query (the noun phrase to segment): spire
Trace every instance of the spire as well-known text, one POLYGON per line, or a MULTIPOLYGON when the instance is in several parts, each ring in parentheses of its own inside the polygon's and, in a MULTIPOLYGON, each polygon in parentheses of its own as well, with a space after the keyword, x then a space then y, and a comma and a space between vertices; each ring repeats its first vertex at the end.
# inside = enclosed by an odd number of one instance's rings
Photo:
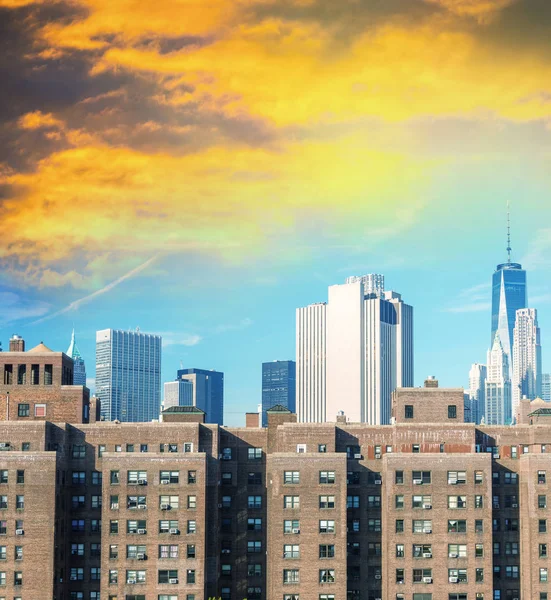
POLYGON ((72 332, 70 345, 66 353, 68 356, 74 359, 77 358, 81 358, 81 355, 79 350, 76 344, 74 327, 72 331, 72 332))
POLYGON ((507 203, 507 247, 508 259, 507 261, 510 265, 511 261, 511 250, 512 252, 511 244, 511 240, 510 219, 510 204, 508 200, 507 203))

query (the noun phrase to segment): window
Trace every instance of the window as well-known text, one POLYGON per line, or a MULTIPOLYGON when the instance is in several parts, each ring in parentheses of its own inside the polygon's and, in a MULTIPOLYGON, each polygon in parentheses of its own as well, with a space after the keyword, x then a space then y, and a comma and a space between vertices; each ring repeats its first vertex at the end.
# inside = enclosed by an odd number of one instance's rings
POLYGON ((118 470, 111 470, 110 473, 110 481, 111 485, 118 485, 120 482, 120 474, 118 470))
POLYGON ((432 533, 432 520, 412 520, 412 529, 413 533, 423 533, 428 534, 432 533))
POLYGON ((47 364, 45 365, 44 366, 44 385, 52 385, 53 383, 53 365, 51 364, 47 364))
POLYGON ((299 570, 297 569, 284 569, 283 572, 283 583, 286 584, 295 584, 299 583, 300 579, 299 578, 299 570))
POLYGON ((420 453, 420 445, 418 444, 413 444, 412 447, 412 453, 420 453))
MULTIPOLYGON (((197 508, 197 497, 194 495, 188 495, 187 500, 187 508, 191 510, 197 508)), ((172 506, 173 499, 176 497, 172 496, 171 497, 171 504, 172 506)))
MULTIPOLYGON (((249 509, 258 509, 262 508, 262 496, 258 495, 253 495, 255 496, 248 496, 248 503, 247 505, 249 509)), ((289 498, 300 498, 297 496, 292 496, 289 498)), ((292 506, 292 508, 298 508, 298 504, 297 506, 292 506)))
POLYGON ((538 508, 541 509, 545 509, 547 505, 546 500, 546 495, 538 495, 538 508))
POLYGON ((82 568, 71 568, 70 573, 70 580, 73 581, 82 581, 84 578, 84 569, 82 568))
POLYGON ((466 471, 448 471, 447 480, 448 478, 448 485, 466 484, 466 471))
POLYGON ((93 471, 92 474, 92 485, 96 485, 101 486, 102 484, 102 473, 97 471, 93 471))
POLYGON ((404 520, 402 519, 397 519, 395 523, 395 532, 398 533, 403 533, 404 531, 404 520))
POLYGON ((30 451, 31 447, 31 446, 30 442, 22 442, 22 446, 21 450, 24 451, 30 451))
POLYGON ((483 496, 481 495, 475 495, 475 508, 479 509, 483 508, 483 496))
MULTIPOLYGON (((18 378, 18 382, 17 380, 18 385, 25 385, 26 383, 26 365, 18 365, 17 372, 18 378)), ((29 414, 25 415, 23 416, 29 416, 27 415, 29 414)))
POLYGON ((504 483, 508 485, 517 485, 518 481, 518 475, 517 473, 509 472, 505 472, 504 475, 504 483))
POLYGON ((300 524, 299 520, 284 520, 284 534, 299 533, 300 531, 300 524))
POLYGON ((475 520, 475 533, 483 533, 484 530, 483 525, 483 520, 479 519, 475 520))
POLYGON ((404 472, 402 471, 395 471, 395 484, 403 484, 404 482, 404 472))
POLYGON ((422 485, 431 483, 431 471, 412 471, 412 478, 414 485, 422 485))
POLYGON ((320 534, 331 533, 335 533, 335 521, 333 520, 320 520, 319 523, 319 532, 320 534))
POLYGON ((262 545, 261 541, 248 541, 247 544, 247 552, 250 553, 261 553, 262 551, 262 545))
MULTIPOLYGON (((368 531, 375 532, 380 532, 381 530, 381 519, 368 519, 368 531)), ((358 525, 358 531, 359 529, 359 523, 358 525)))
POLYGON ((262 483, 262 477, 260 472, 249 472, 248 475, 248 482, 247 480, 248 485, 261 485, 262 483))
POLYGON ((482 484, 483 482, 483 471, 475 471, 474 474, 474 481, 475 485, 482 484))
POLYGON ((179 484, 179 471, 160 471, 159 477, 161 485, 175 484, 179 484))
POLYGON ((287 484, 299 484, 300 482, 300 472, 298 471, 285 471, 284 474, 284 483, 287 484))
POLYGON ((322 484, 334 484, 335 482, 335 472, 333 471, 320 471, 319 474, 319 483, 322 484))
POLYGON ((248 564, 247 572, 247 576, 250 577, 261 577, 262 575, 262 565, 260 564, 248 564))
POLYGON ((538 523, 538 529, 539 533, 543 533, 547 532, 547 524, 546 519, 540 519, 538 523))
POLYGON ((27 403, 19 403, 18 406, 18 417, 29 417, 30 413, 30 405, 27 403))
POLYGON ((300 496, 291 496, 288 495, 284 496, 284 508, 287 509, 298 509, 300 506, 300 496))
POLYGON ((322 509, 331 509, 335 508, 335 496, 331 496, 323 495, 319 497, 319 508, 322 509))
POLYGON ((424 569, 413 569, 413 583, 427 583, 432 582, 432 569, 428 568, 424 569))
POLYGON ((404 544, 397 544, 395 548, 396 548, 396 557, 399 558, 404 558, 405 556, 405 548, 404 544))
POLYGON ((519 551, 519 543, 517 542, 505 542, 505 555, 507 556, 514 555, 518 555, 519 551))
POLYGON ((381 496, 377 495, 368 495, 367 499, 367 503, 368 509, 372 509, 373 508, 377 509, 381 508, 381 496))
POLYGON ((467 544, 448 544, 448 558, 467 558, 467 544))
MULTIPOLYGON (((138 496, 134 495, 132 496, 127 496, 127 508, 130 509, 146 508, 146 504, 147 496, 138 496)), ((169 496, 163 497, 162 495, 160 499, 165 498, 169 499, 169 496)), ((169 502, 169 500, 166 501, 169 502)))
MULTIPOLYGON (((158 546, 158 557, 161 559, 177 559, 179 556, 179 549, 178 545, 163 544, 158 546)), ((144 552, 145 554, 145 549, 144 552)))
POLYGON ((73 495, 72 498, 72 508, 84 508, 85 506, 85 496, 83 495, 73 495))
POLYGON ((405 408, 404 417, 405 415, 405 419, 413 419, 414 417, 414 412, 413 405, 405 405, 404 410, 405 408))
POLYGON ((507 579, 518 579, 519 577, 519 566, 517 565, 509 565, 505 567, 505 575, 507 579))
POLYGON ((127 483, 130 485, 147 485, 147 471, 128 470, 127 475, 127 483))
POLYGON ((46 404, 35 404, 34 409, 34 413, 35 417, 46 417, 46 404))
POLYGON ((80 543, 81 544, 71 544, 71 555, 76 556, 84 556, 84 544, 80 543))
POLYGON ((466 509, 467 505, 466 496, 448 496, 448 509, 466 509))
POLYGON ((262 519, 260 518, 248 518, 247 523, 247 529, 250 531, 261 531, 262 529, 262 519))
POLYGON ((220 474, 222 478, 221 481, 222 485, 232 485, 232 473, 230 472, 224 472, 220 474))
POLYGON ((318 444, 318 452, 322 453, 326 453, 327 451, 327 445, 325 444, 318 444))
POLYGON ((545 543, 541 544, 539 544, 539 557, 547 557, 548 555, 547 548, 547 544, 545 543))
MULTIPOLYGON (((194 559, 196 556, 196 548, 195 544, 187 544, 186 551, 186 558, 190 559, 194 559)), ((176 553, 178 552, 178 548, 176 545, 176 553)))
POLYGON ((165 584, 170 583, 175 581, 173 580, 178 580, 178 572, 176 569, 164 570, 158 570, 158 584, 165 584))
POLYGON ((4 365, 4 384, 7 385, 12 385, 13 383, 13 365, 9 364, 5 364, 7 365, 4 365))
POLYGON ((320 569, 319 572, 319 582, 322 583, 334 583, 335 581, 335 570, 333 569, 320 569))
POLYGON ((484 555, 484 551, 483 544, 476 544, 475 547, 475 557, 478 558, 482 558, 484 555))
POLYGON ((100 572, 101 572, 99 567, 91 567, 90 570, 90 581, 99 581, 100 579, 100 572))
POLYGON ((118 524, 119 526, 118 520, 111 520, 110 523, 110 531, 109 529, 110 534, 118 534, 119 530, 118 524))
POLYGON ((319 545, 319 558, 321 559, 334 558, 335 554, 335 546, 332 544, 323 544, 319 545))
POLYGON ((142 584, 146 583, 146 570, 126 570, 126 584, 142 584))
POLYGON ((432 495, 414 495, 412 498, 412 508, 417 509, 427 509, 432 508, 432 495))
POLYGON ((251 460, 261 460, 262 458, 262 448, 248 448, 248 459, 251 460))
POLYGON ((467 569, 464 568, 460 569, 448 569, 448 577, 450 583, 467 583, 468 579, 467 578, 467 569))
POLYGON ((467 529, 466 520, 448 520, 448 532, 453 533, 466 533, 467 529))
POLYGON ((300 552, 299 545, 286 544, 283 548, 283 558, 286 559, 296 559, 300 558, 300 552))
POLYGON ((301 443, 296 445, 296 452, 299 453, 306 453, 307 449, 307 448, 306 444, 301 443))
POLYGON ((401 584, 405 583, 405 580, 404 569, 400 568, 401 569, 396 569, 396 583, 401 584))
POLYGON ((136 534, 142 534, 147 531, 147 527, 146 520, 127 520, 127 533, 136 534))
POLYGON ((197 480, 197 472, 194 470, 189 470, 188 473, 188 484, 196 484, 197 480))
POLYGON ((347 509, 358 508, 360 507, 360 497, 358 496, 347 496, 347 509))
POLYGON ((81 533, 85 531, 85 520, 83 519, 73 519, 71 522, 71 531, 81 533))
POLYGON ((457 406, 455 405, 448 405, 448 419, 456 419, 457 417, 457 406))
POLYGON ((72 474, 72 485, 75 486, 81 486, 85 485, 86 481, 86 475, 85 471, 73 471, 72 474))

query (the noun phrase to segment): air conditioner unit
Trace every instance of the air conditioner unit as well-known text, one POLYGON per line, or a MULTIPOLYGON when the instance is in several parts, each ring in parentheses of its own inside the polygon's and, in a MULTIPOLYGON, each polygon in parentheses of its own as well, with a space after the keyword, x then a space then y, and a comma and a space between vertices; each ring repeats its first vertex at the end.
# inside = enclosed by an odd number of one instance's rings
POLYGON ((3 442, 1 443, 0 444, 0 449, 2 449, 9 448, 10 444, 9 442, 3 442))
POLYGON ((427 534, 432 534, 432 529, 427 529, 429 530, 425 530, 424 533, 427 534))
POLYGON ((413 484, 416 485, 421 485, 422 483, 422 479, 413 479, 413 484))
POLYGON ((429 552, 425 552, 422 554, 423 558, 432 558, 432 553, 429 552))
POLYGON ((423 504, 423 509, 428 510, 432 509, 432 504, 423 504))
POLYGON ((300 529, 296 528, 294 528, 293 530, 292 528, 292 533, 294 534, 298 534, 300 533, 300 529))
POLYGON ((127 582, 127 584, 136 584, 136 579, 128 579, 127 582))
POLYGON ((514 508, 518 508, 518 504, 512 504, 511 507, 514 508))
POLYGON ((137 553, 136 558, 139 560, 145 560, 146 556, 145 553, 137 553))
POLYGON ((432 577, 423 577, 423 583, 429 584, 432 583, 432 577))
POLYGON ((450 553, 449 556, 451 558, 457 558, 460 556, 456 553, 450 553))
POLYGON ((458 583, 458 577, 449 577, 449 583, 458 583))
POLYGON ((138 485, 147 485, 147 479, 138 479, 138 485))
POLYGON ((382 455, 380 454, 375 454, 375 459, 381 459, 382 457, 382 455))
POLYGON ((171 506, 170 504, 164 503, 160 505, 161 510, 170 510, 171 506))
POLYGON ((16 535, 24 535, 24 530, 22 529, 16 529, 15 532, 16 535))
POLYGON ((373 577, 377 580, 383 579, 381 578, 383 577, 379 574, 377 574, 373 577))
POLYGON ((114 503, 111 505, 111 509, 113 510, 117 510, 119 509, 119 505, 118 503, 114 503))
POLYGON ((179 533, 179 530, 176 528, 170 528, 169 530, 169 534, 176 535, 180 534, 179 533))
POLYGON ((138 509, 142 509, 143 510, 147 508, 148 507, 144 504, 140 504, 142 505, 138 505, 138 509))
POLYGON ((354 457, 354 459, 362 459, 362 454, 357 453, 353 455, 354 457))
POLYGON ((375 480, 374 483, 376 485, 380 485, 382 484, 382 480, 375 480))
POLYGON ((170 578, 169 581, 170 584, 178 584, 178 579, 176 578, 170 578))
POLYGON ((165 479, 164 479, 159 482, 164 485, 171 483, 170 482, 170 481, 165 479))
POLYGON ((456 480, 448 480, 448 485, 457 485, 458 483, 458 481, 456 480))
POLYGON ((147 534, 146 533, 146 529, 137 529, 137 533, 141 535, 147 534))

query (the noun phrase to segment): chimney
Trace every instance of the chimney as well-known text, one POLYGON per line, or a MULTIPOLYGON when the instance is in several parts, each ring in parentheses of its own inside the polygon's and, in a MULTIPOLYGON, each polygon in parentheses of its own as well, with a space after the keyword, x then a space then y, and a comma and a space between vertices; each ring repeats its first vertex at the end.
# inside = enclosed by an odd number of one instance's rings
POLYGON ((259 428, 260 426, 260 417, 261 415, 257 412, 247 412, 245 416, 246 416, 246 428, 259 428))
POLYGON ((437 388, 439 387, 438 380, 434 377, 436 376, 428 376, 424 383, 424 387, 427 388, 437 388))
POLYGON ((13 334, 9 341, 9 352, 25 352, 25 343, 24 339, 20 336, 16 334, 13 334))
POLYGON ((346 424, 347 420, 345 413, 341 410, 342 411, 339 411, 336 417, 336 421, 337 423, 346 424))

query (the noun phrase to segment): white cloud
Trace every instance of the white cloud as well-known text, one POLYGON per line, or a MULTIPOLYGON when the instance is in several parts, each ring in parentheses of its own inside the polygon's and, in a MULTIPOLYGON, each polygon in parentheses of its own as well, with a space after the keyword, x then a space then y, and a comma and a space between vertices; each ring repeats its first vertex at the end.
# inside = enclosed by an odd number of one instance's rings
POLYGON ((530 245, 528 251, 521 261, 524 267, 528 270, 534 270, 551 266, 551 228, 541 229, 536 232, 530 245))
POLYGON ((240 320, 239 322, 227 324, 223 324, 218 326, 213 331, 218 334, 223 333, 230 331, 235 331, 244 329, 252 325, 253 321, 248 317, 240 320))
POLYGON ((158 334, 162 336, 162 343, 163 347, 176 346, 186 346, 190 347, 198 344, 204 339, 201 335, 189 333, 169 332, 162 332, 158 334))
POLYGON ((466 313, 487 311, 491 311, 491 302, 490 298, 491 284, 492 283, 488 282, 475 285, 461 290, 458 295, 459 304, 455 306, 444 308, 443 311, 453 313, 466 313))

